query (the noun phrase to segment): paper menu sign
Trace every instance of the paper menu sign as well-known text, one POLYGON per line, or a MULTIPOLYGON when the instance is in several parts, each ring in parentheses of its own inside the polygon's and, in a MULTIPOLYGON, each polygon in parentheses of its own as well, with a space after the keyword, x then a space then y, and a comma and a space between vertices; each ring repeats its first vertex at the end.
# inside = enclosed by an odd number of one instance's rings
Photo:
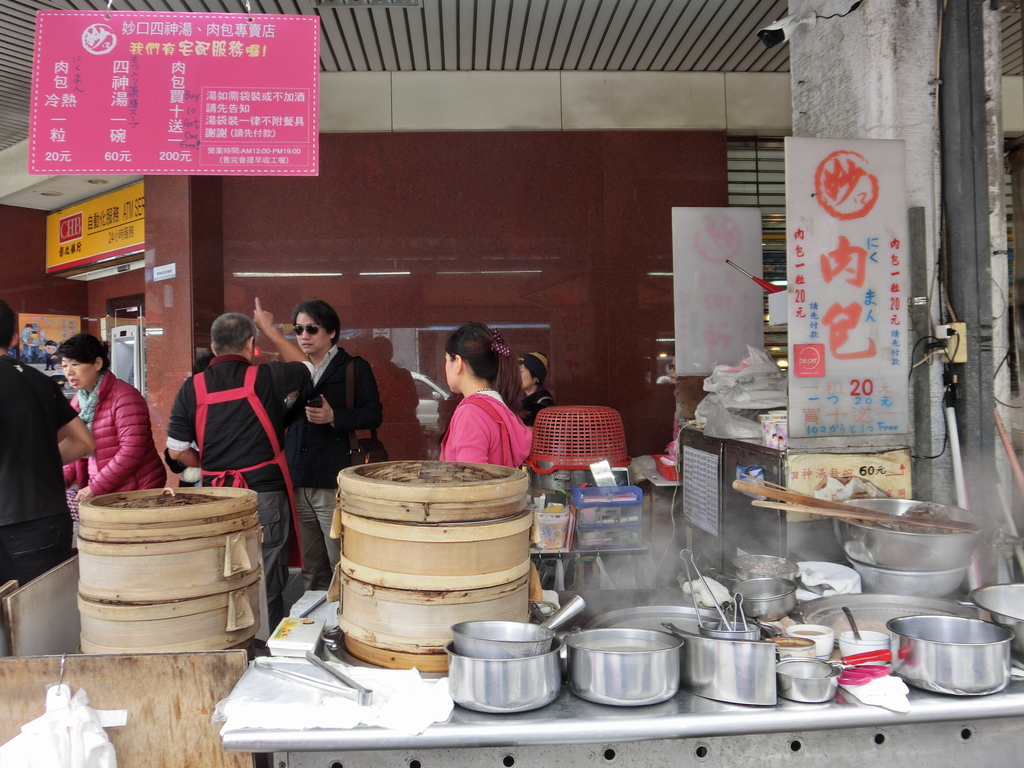
POLYGON ((762 349, 764 340, 764 289, 725 262, 731 261, 757 277, 762 275, 762 226, 760 209, 736 207, 720 208, 694 208, 672 208, 673 263, 675 312, 676 370, 678 375, 709 375, 716 364, 737 365, 748 355, 747 345, 762 349))
POLYGON ((37 15, 29 141, 29 172, 36 174, 268 174, 315 175, 318 170, 318 121, 319 29, 317 16, 91 11, 40 11, 37 15))
POLYGON ((903 141, 786 138, 787 256, 789 288, 788 328, 790 351, 789 440, 814 438, 881 438, 909 433, 908 367, 910 354, 908 308, 910 283, 905 190, 905 149, 903 141))

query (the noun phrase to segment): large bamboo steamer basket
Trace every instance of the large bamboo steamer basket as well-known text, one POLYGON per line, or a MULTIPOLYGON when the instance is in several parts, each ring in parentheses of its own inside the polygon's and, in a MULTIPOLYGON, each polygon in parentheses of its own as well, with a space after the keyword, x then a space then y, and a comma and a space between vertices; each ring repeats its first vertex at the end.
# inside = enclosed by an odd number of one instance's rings
POLYGON ((78 600, 81 622, 81 645, 83 653, 165 653, 206 650, 225 650, 246 642, 254 637, 259 625, 259 581, 263 570, 259 569, 246 577, 236 590, 189 600, 146 604, 114 604, 89 600, 80 594, 78 600))
POLYGON ((256 510, 256 493, 248 489, 204 487, 168 495, 151 489, 98 496, 80 504, 79 563, 79 604, 82 626, 82 649, 88 653, 165 652, 227 649, 249 642, 259 627, 259 595, 262 534, 256 510))
POLYGON ((417 668, 423 671, 446 671, 448 658, 443 647, 452 640, 451 625, 464 621, 485 620, 528 621, 528 577, 524 575, 507 583, 479 588, 442 591, 385 588, 341 575, 342 597, 338 620, 345 637, 346 648, 353 656, 367 662, 394 668, 417 668))
POLYGON ((223 535, 165 542, 115 543, 97 542, 79 537, 78 548, 80 557, 79 594, 91 600, 133 603, 188 599, 234 590, 243 578, 259 567, 261 548, 261 532, 256 517, 248 529, 223 535))
POLYGON ((473 522, 505 518, 518 514, 525 509, 529 483, 527 475, 519 469, 483 464, 431 461, 397 461, 356 465, 342 470, 338 476, 338 501, 340 509, 354 515, 381 520, 422 523, 473 522))
POLYGON ((528 572, 530 559, 530 531, 533 512, 525 511, 511 518, 486 522, 427 525, 374 520, 343 512, 341 517, 344 534, 342 538, 342 572, 357 579, 378 585, 409 589, 439 590, 496 586, 518 578, 528 572))

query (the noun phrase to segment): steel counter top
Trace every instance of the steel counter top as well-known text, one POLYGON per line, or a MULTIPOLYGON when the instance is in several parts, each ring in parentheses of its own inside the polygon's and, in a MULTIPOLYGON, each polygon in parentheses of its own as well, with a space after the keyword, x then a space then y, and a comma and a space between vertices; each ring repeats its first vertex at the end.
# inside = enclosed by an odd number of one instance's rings
POLYGON ((434 725, 418 736, 371 726, 348 729, 296 731, 261 729, 234 730, 222 734, 224 748, 229 751, 282 752, 468 748, 535 745, 589 744, 849 728, 1018 717, 1024 716, 1024 681, 1014 681, 1001 693, 976 697, 936 695, 912 688, 909 696, 911 711, 907 714, 835 701, 825 704, 803 704, 782 700, 775 708, 724 704, 681 692, 668 702, 644 707, 614 707, 589 703, 572 695, 567 684, 553 703, 536 711, 503 715, 472 712, 457 706, 447 722, 434 725))

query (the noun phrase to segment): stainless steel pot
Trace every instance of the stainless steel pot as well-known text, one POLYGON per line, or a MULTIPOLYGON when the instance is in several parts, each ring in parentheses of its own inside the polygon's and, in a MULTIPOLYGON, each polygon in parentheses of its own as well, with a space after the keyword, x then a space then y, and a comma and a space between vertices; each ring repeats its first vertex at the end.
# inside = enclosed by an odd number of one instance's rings
POLYGON ((684 632, 673 625, 673 630, 683 641, 680 688, 690 693, 718 701, 741 704, 773 706, 777 703, 775 670, 776 660, 775 643, 768 641, 749 641, 717 639, 684 632))
POLYGON ((1011 644, 1011 651, 1020 658, 1024 658, 1024 584, 1006 584, 985 587, 972 591, 969 596, 973 603, 990 614, 992 621, 1009 629, 1014 632, 1014 639, 1011 644))
POLYGON ((680 638, 662 631, 619 628, 586 630, 570 633, 565 636, 567 652, 567 676, 572 692, 581 698, 597 703, 624 706, 636 706, 652 704, 667 700, 678 692, 680 681, 680 638))
POLYGON ((767 621, 775 621, 784 617, 794 610, 797 603, 795 582, 787 579, 771 578, 756 578, 737 583, 734 592, 742 595, 744 611, 748 617, 763 619, 767 621))
MULTIPOLYGON (((905 532, 886 530, 866 523, 836 519, 834 525, 837 539, 847 557, 867 565, 896 570, 921 571, 935 571, 966 567, 969 563, 978 538, 978 534, 953 532, 905 532)), ((852 505, 886 513, 898 517, 924 502, 901 499, 863 499, 846 502, 852 505)), ((928 503, 943 510, 953 519, 974 522, 971 513, 959 507, 928 503)))
POLYGON ((540 708, 552 702, 558 695, 561 685, 559 658, 562 648, 562 641, 555 638, 549 651, 540 655, 509 659, 485 659, 462 656, 454 652, 454 643, 447 644, 445 649, 449 656, 448 682, 452 699, 459 705, 476 711, 497 713, 520 712, 540 708))
POLYGON ((839 685, 838 678, 842 671, 840 667, 830 664, 824 660, 809 658, 791 658, 780 661, 776 666, 777 695, 790 700, 808 703, 820 703, 829 701, 834 698, 839 685))
POLYGON ((1006 628, 982 620, 951 616, 924 615, 892 619, 886 626, 897 637, 899 644, 893 660, 893 670, 909 684, 926 690, 957 695, 980 695, 994 693, 1006 687, 1010 678, 1010 645, 1014 634, 1006 628))
POLYGON ((581 613, 586 606, 582 597, 576 595, 540 625, 511 621, 475 621, 458 623, 452 626, 454 650, 459 655, 482 659, 511 659, 540 655, 551 649, 556 629, 581 613))

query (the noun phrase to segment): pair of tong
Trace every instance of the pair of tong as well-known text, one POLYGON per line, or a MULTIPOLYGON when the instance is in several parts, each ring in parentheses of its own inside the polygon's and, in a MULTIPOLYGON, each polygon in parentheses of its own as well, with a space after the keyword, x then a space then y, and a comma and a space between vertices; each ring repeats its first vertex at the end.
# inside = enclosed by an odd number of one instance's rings
POLYGON ((321 660, 311 652, 307 651, 304 658, 326 672, 346 687, 342 687, 318 678, 312 677, 263 662, 258 659, 254 662, 260 670, 283 679, 307 685, 332 694, 353 700, 361 707, 371 706, 373 691, 361 685, 333 666, 321 660))
POLYGON ((692 564, 693 568, 719 615, 721 620, 721 627, 725 629, 732 629, 732 626, 722 608, 718 603, 703 576, 697 567, 693 552, 687 549, 680 550, 679 557, 683 560, 687 573, 687 578, 691 585, 691 594, 697 614, 699 627, 704 628, 700 618, 700 610, 694 589, 689 565, 692 564), (687 558, 683 555, 688 555, 689 559, 689 563, 687 563, 687 558))

